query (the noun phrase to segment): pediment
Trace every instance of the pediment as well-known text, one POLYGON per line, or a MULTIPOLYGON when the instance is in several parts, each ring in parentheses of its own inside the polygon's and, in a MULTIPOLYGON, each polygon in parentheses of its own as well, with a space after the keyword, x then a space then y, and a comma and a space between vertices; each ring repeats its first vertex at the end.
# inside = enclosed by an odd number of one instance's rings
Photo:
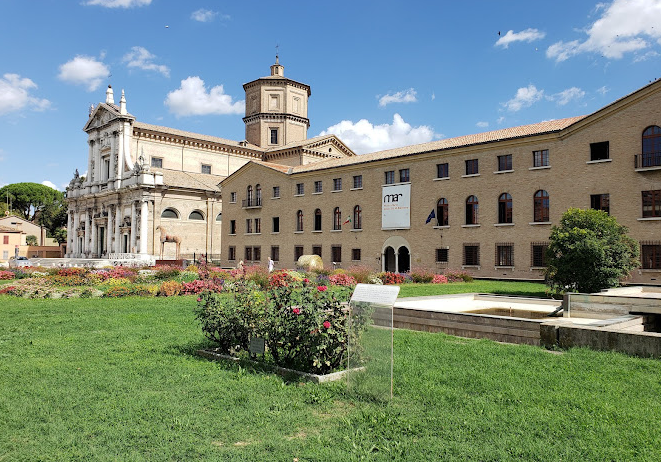
POLYGON ((104 103, 99 103, 91 113, 87 122, 83 130, 87 132, 99 128, 107 126, 117 119, 127 120, 135 120, 135 117, 129 114, 121 115, 118 108, 113 105, 111 105, 104 103))

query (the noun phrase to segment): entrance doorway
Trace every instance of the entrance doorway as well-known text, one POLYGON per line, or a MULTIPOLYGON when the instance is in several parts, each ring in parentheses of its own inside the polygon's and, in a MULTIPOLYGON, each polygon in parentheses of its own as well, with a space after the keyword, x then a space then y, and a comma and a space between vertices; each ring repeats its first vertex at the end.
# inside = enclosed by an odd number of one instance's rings
POLYGON ((402 236, 391 236, 383 243, 382 258, 382 271, 402 273, 410 271, 411 267, 411 262, 410 245, 402 236))

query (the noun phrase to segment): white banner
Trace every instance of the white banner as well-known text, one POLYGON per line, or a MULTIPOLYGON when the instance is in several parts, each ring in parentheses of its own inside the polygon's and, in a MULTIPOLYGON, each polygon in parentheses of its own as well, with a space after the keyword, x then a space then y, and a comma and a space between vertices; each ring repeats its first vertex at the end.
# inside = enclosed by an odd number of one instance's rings
POLYGON ((410 228, 410 183, 406 184, 388 185, 382 186, 382 229, 406 229, 410 228))

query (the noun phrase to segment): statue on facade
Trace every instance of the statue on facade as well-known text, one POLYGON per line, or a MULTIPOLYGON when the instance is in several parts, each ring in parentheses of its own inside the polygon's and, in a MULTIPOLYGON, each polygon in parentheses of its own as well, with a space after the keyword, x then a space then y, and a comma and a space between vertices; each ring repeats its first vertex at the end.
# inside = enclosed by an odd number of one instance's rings
POLYGON ((180 250, 181 238, 177 236, 172 235, 168 235, 166 230, 162 226, 157 226, 155 230, 160 230, 160 240, 161 244, 160 257, 161 261, 163 258, 164 250, 164 246, 166 242, 172 242, 176 244, 176 258, 178 261, 180 254, 180 250))

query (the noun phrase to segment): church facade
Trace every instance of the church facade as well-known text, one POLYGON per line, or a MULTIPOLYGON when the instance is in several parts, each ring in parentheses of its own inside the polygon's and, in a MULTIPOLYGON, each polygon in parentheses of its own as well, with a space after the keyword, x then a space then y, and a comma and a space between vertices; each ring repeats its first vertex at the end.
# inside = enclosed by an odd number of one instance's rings
MULTIPOLYGON (((308 121, 307 110, 311 87, 284 77, 284 68, 276 59, 269 75, 245 84, 246 100, 246 140, 236 141, 143 123, 127 111, 126 99, 123 90, 117 106, 112 87, 107 88, 105 101, 91 108, 84 130, 88 135, 88 151, 87 174, 84 178, 76 172, 66 192, 68 207, 68 235, 67 258, 110 259, 190 258, 196 254, 204 254, 213 259, 220 258, 223 211, 220 182, 250 161, 271 163, 290 167, 309 164, 328 159, 354 156, 353 152, 337 138, 331 135, 307 139, 308 121)), ((261 203, 261 191, 255 191, 251 201, 261 203)))

